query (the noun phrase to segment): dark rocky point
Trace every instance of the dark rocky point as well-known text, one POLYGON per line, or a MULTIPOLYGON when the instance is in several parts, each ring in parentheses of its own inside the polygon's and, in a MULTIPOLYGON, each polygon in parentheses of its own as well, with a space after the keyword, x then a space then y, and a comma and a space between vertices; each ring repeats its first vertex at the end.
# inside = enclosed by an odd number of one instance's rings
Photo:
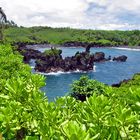
POLYGON ((94 55, 94 61, 96 62, 105 61, 106 59, 105 58, 105 54, 102 52, 96 52, 94 55))
MULTIPOLYGON (((89 71, 93 70, 94 62, 103 62, 111 60, 111 56, 110 56, 107 58, 105 58, 105 56, 104 52, 97 52, 94 54, 90 53, 91 44, 87 45, 88 44, 83 44, 87 46, 86 47, 84 52, 76 52, 74 56, 70 57, 67 57, 63 58, 62 55, 62 50, 57 49, 52 47, 50 50, 46 50, 45 52, 41 53, 40 51, 33 49, 27 47, 25 43, 17 43, 18 47, 17 49, 24 57, 24 59, 23 59, 25 63, 29 63, 31 59, 35 59, 36 60, 35 63, 36 63, 35 68, 36 71, 48 73, 52 72, 56 72, 60 71, 64 72, 75 71, 79 70, 80 71, 89 71)), ((122 56, 116 57, 113 58, 113 61, 118 61, 125 62, 127 58, 127 56, 123 55, 122 56)))
POLYGON ((124 62, 127 60, 127 56, 123 55, 122 56, 116 57, 113 58, 113 61, 117 61, 124 62))
POLYGON ((75 71, 77 70, 82 71, 88 71, 93 70, 94 60, 94 55, 93 55, 88 52, 77 52, 74 56, 70 57, 68 57, 62 58, 62 54, 61 56, 62 51, 60 50, 54 49, 56 48, 51 48, 47 53, 43 53, 41 57, 38 60, 37 58, 35 69, 37 71, 50 73, 48 72, 53 72, 64 71, 62 72, 75 71), (50 50, 50 54, 48 53, 50 50), (59 51, 61 53, 58 53, 59 51), (57 53, 55 53, 56 51, 57 53))
POLYGON ((28 62, 32 59, 36 59, 41 57, 41 52, 37 50, 27 48, 25 43, 19 43, 18 46, 17 50, 24 56, 23 59, 23 61, 26 63, 30 63, 28 62))

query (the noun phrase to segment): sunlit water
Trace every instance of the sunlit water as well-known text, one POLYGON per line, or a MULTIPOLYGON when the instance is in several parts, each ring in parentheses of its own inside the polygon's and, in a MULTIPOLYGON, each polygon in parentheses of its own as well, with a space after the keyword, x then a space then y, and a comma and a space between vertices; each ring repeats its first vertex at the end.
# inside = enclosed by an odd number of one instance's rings
MULTIPOLYGON (((113 58, 115 56, 126 55, 128 58, 126 62, 111 62, 111 61, 99 63, 95 63, 95 70, 91 71, 93 72, 84 73, 80 72, 68 73, 64 73, 60 72, 56 73, 45 74, 46 80, 46 86, 41 89, 46 93, 47 96, 50 101, 54 100, 54 98, 66 95, 68 92, 70 88, 70 83, 71 85, 73 81, 79 79, 81 75, 88 75, 91 79, 95 79, 106 84, 108 84, 110 85, 114 83, 117 83, 124 79, 128 79, 132 77, 133 75, 134 74, 140 72, 140 51, 136 50, 127 50, 112 48, 91 48, 91 52, 93 52, 93 53, 101 51, 105 53, 107 58, 110 54, 113 58)), ((77 51, 84 51, 84 48, 61 48, 63 51, 63 57, 70 56, 74 55, 77 51)), ((39 50, 43 52, 46 48, 40 48, 39 50)), ((30 64, 33 65, 33 63, 30 64)))

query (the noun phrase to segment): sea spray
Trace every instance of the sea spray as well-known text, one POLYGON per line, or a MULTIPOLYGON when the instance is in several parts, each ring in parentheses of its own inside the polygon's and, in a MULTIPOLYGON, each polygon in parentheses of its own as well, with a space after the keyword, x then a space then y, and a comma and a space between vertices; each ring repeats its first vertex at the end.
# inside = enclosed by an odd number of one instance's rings
POLYGON ((81 71, 79 70, 66 72, 61 71, 55 72, 46 73, 40 72, 35 72, 35 73, 43 75, 51 75, 58 76, 62 74, 66 74, 79 73, 85 73, 92 72, 96 72, 96 65, 95 67, 94 65, 93 70, 87 72, 85 71, 81 71))
POLYGON ((138 49, 134 48, 129 48, 117 47, 113 47, 111 48, 122 50, 135 51, 140 51, 139 47, 138 49))

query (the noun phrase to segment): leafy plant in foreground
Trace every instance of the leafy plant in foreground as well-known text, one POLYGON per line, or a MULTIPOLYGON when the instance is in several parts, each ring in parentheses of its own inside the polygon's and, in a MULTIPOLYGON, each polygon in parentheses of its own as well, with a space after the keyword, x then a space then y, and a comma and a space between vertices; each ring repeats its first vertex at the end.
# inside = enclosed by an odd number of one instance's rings
POLYGON ((111 87, 90 79, 87 77, 81 77, 80 80, 73 83, 71 93, 81 93, 82 95, 86 95, 90 94, 90 97, 83 102, 81 102, 70 96, 66 96, 59 98, 54 102, 48 102, 47 97, 39 90, 44 84, 44 77, 31 73, 29 66, 22 63, 22 57, 18 53, 13 51, 11 45, 0 45, 0 85, 1 83, 0 92, 0 138, 3 140, 58 140, 100 140, 139 140, 140 136, 140 90, 139 86, 140 80, 140 75, 138 74, 134 76, 133 80, 131 80, 126 84, 122 84, 119 88, 115 88, 111 87))

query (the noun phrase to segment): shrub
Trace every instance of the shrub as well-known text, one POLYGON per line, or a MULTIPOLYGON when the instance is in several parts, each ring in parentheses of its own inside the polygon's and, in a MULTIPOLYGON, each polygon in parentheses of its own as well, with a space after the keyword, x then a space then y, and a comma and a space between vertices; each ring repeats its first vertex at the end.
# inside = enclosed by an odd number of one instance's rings
POLYGON ((71 89, 70 94, 77 99, 83 98, 84 101, 86 96, 87 97, 88 97, 94 94, 100 95, 101 94, 105 94, 105 93, 107 86, 102 83, 98 82, 99 81, 89 79, 87 76, 82 76, 79 80, 75 81, 74 82, 71 86, 71 89))
POLYGON ((62 50, 54 48, 52 48, 48 50, 45 50, 44 54, 48 56, 60 56, 62 54, 62 50))

